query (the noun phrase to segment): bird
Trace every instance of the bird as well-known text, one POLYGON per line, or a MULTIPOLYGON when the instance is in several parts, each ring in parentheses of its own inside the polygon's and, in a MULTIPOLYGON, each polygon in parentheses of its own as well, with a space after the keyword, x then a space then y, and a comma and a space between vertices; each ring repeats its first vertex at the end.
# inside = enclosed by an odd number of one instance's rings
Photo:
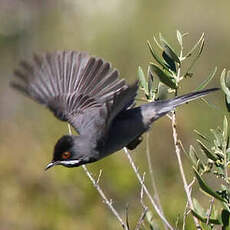
POLYGON ((153 122, 176 108, 176 107, 206 95, 219 89, 217 88, 212 88, 200 91, 193 92, 170 99, 153 101, 138 106, 134 106, 139 84, 138 80, 131 84, 127 84, 125 80, 120 78, 118 70, 112 67, 110 63, 99 57, 91 56, 87 52, 70 50, 68 51, 53 51, 40 54, 34 54, 32 58, 28 61, 22 60, 14 72, 14 75, 10 82, 12 87, 52 111, 55 116, 60 120, 68 123, 76 130, 79 135, 63 135, 57 142, 54 148, 52 161, 46 165, 46 170, 54 166, 59 165, 71 168, 90 163, 95 162, 125 147, 129 149, 134 149, 140 144, 142 134, 149 130, 153 122))

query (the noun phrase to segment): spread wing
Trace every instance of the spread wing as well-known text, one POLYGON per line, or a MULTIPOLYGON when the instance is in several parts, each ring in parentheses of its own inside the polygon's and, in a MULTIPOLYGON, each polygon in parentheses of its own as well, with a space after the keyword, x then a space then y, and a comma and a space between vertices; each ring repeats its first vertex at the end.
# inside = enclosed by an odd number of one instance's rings
POLYGON ((15 88, 26 95, 39 103, 44 105, 50 109, 58 119, 69 122, 81 135, 97 135, 99 139, 103 133, 107 131, 111 123, 117 114, 128 107, 133 102, 138 88, 136 83, 131 86, 127 86, 124 79, 119 79, 119 74, 117 70, 112 68, 110 64, 100 58, 93 57, 84 52, 70 51, 58 51, 60 52, 47 53, 40 55, 35 55, 31 62, 21 61, 20 66, 14 73, 15 77, 11 84, 15 88))

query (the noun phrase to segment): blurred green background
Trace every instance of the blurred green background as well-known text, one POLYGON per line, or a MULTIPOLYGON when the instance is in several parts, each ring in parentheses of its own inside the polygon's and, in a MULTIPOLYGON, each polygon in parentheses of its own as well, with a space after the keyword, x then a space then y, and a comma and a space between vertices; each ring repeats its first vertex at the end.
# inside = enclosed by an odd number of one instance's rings
MULTIPOLYGON (((49 171, 45 172, 43 167, 51 160, 53 147, 57 139, 68 131, 67 125, 55 119, 50 112, 9 88, 9 83, 14 69, 20 60, 31 57, 34 52, 69 49, 83 50, 112 62, 114 66, 120 70, 121 76, 132 82, 137 78, 137 68, 140 64, 145 70, 151 58, 145 40, 153 40, 153 35, 162 32, 172 44, 176 45, 176 29, 190 33, 186 40, 185 46, 188 50, 204 31, 206 38, 206 44, 202 57, 196 67, 194 77, 185 83, 180 93, 192 90, 203 81, 216 65, 218 66, 217 79, 211 83, 209 87, 219 85, 219 75, 223 68, 230 68, 229 56, 230 48, 229 38, 230 34, 230 16, 229 12, 230 2, 226 0, 218 1, 211 0, 207 1, 186 1, 181 0, 175 1, 167 0, 163 1, 135 0, 125 1, 119 0, 101 1, 80 0, 0 0, 0 150, 1 154, 0 167, 0 230, 24 229, 45 230, 82 229, 87 230, 112 229, 121 229, 117 221, 111 214, 86 176, 81 168, 69 169, 61 167, 56 167, 49 171)), ((168 118, 162 118, 152 126, 150 135, 152 162, 157 185, 165 212, 170 222, 174 225, 178 217, 182 218, 186 200, 177 165, 171 132, 171 124, 168 118)), ((102 168, 101 186, 108 196, 113 199, 115 207, 124 217, 126 205, 129 205, 130 225, 134 227, 141 212, 141 207, 139 202, 140 194, 140 187, 123 152, 120 152, 89 166, 96 177, 102 168)), ((224 110, 223 95, 219 93, 208 97, 209 101, 219 106, 219 110, 213 110, 200 101, 195 102, 178 109, 178 131, 186 149, 195 142, 194 127, 204 132, 221 124, 224 110)), ((132 153, 142 172, 147 171, 146 182, 149 183, 145 152, 145 142, 132 153)), ((189 181, 192 177, 192 171, 186 159, 183 159, 189 181)), ((202 199, 195 188, 193 193, 202 199)))

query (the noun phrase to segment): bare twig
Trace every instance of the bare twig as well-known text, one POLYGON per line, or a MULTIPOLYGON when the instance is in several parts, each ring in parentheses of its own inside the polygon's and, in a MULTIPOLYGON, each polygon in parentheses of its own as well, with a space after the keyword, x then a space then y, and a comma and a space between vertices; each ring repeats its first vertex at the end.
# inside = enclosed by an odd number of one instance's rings
POLYGON ((145 209, 143 209, 142 213, 135 228, 135 230, 139 230, 140 229, 143 222, 145 218, 146 214, 148 210, 147 208, 145 209))
MULTIPOLYGON (((181 152, 179 146, 180 145, 176 128, 176 116, 175 111, 173 111, 172 118, 172 123, 173 137, 175 149, 176 154, 178 162, 179 168, 183 183, 185 192, 187 196, 188 202, 190 209, 194 209, 192 201, 190 189, 186 179, 182 163, 181 154, 181 152)), ((201 227, 197 218, 193 216, 194 222, 196 226, 197 229, 201 229, 201 227)))
POLYGON ((68 122, 68 131, 71 136, 72 134, 72 132, 70 124, 68 122))
POLYGON ((149 136, 149 132, 147 132, 146 137, 146 152, 148 165, 150 177, 151 179, 151 183, 154 193, 154 197, 158 204, 158 206, 162 213, 163 213, 162 208, 160 202, 159 193, 158 195, 157 187, 155 181, 155 179, 153 173, 152 165, 151 160, 150 149, 149 136))
POLYGON ((107 205, 117 219, 120 223, 123 228, 123 229, 128 230, 129 230, 127 226, 124 222, 122 218, 121 218, 119 214, 113 206, 112 204, 112 200, 110 200, 108 199, 99 185, 93 177, 91 173, 89 171, 85 165, 82 165, 82 167, 86 174, 89 178, 93 185, 96 189, 102 198, 103 202, 107 205))
POLYGON ((141 187, 140 198, 140 202, 142 206, 143 209, 148 209, 148 208, 145 204, 143 199, 144 195, 143 185, 144 183, 145 175, 145 171, 143 174, 141 187))
POLYGON ((183 223, 182 230, 185 230, 186 222, 186 218, 188 214, 188 210, 187 212, 188 208, 188 203, 187 201, 186 206, 184 212, 183 219, 183 223))
MULTIPOLYGON (((142 206, 143 210, 139 219, 135 228, 135 230, 139 230, 145 218, 146 214, 148 210, 148 207, 144 204, 143 197, 144 196, 143 185, 142 185, 141 185, 140 200, 140 202, 142 206)), ((144 172, 142 179, 143 184, 144 184, 145 173, 144 172)))
MULTIPOLYGON (((151 180, 151 184, 154 192, 154 197, 160 210, 162 214, 163 216, 164 214, 161 204, 159 195, 155 181, 155 180, 152 167, 150 151, 149 134, 150 136, 149 132, 147 132, 146 137, 146 151, 148 166, 151 180)), ((164 223, 164 228, 167 229, 167 227, 164 223)))
MULTIPOLYGON (((123 229, 125 230, 129 230, 129 228, 128 227, 120 216, 119 214, 113 206, 112 204, 112 200, 110 198, 110 200, 108 199, 99 185, 99 181, 102 173, 102 170, 100 170, 99 175, 96 181, 96 178, 95 180, 91 173, 85 165, 82 165, 82 167, 88 177, 92 183, 93 185, 96 189, 101 197, 103 201, 108 207, 112 212, 113 214, 120 223, 123 229)), ((70 125, 68 123, 68 126, 69 134, 72 135, 72 133, 70 125)))
POLYGON ((173 230, 173 228, 169 223, 161 212, 158 206, 150 194, 147 188, 143 182, 141 177, 135 164, 129 152, 125 146, 124 149, 123 147, 124 151, 125 152, 132 167, 140 183, 143 187, 143 189, 150 201, 153 207, 158 215, 161 219, 166 225, 170 230, 173 230))
POLYGON ((195 183, 196 179, 194 176, 193 179, 188 186, 190 193, 191 194, 193 184, 195 183))
POLYGON ((214 201, 216 199, 212 198, 210 204, 209 210, 208 211, 206 224, 207 224, 208 226, 209 222, 211 215, 213 207, 214 201))
POLYGON ((102 170, 100 169, 98 177, 96 181, 96 182, 98 185, 102 174, 102 170))
MULTIPOLYGON (((184 171, 181 158, 180 143, 180 139, 179 141, 176 127, 176 114, 174 110, 172 113, 171 121, 173 134, 173 138, 174 142, 175 150, 178 162, 179 168, 183 183, 185 192, 186 193, 189 206, 190 209, 193 209, 193 204, 191 196, 191 190, 190 192, 191 186, 188 185, 187 182, 184 171)), ((176 78, 178 84, 181 79, 180 75, 181 71, 181 66, 179 66, 176 78)), ((195 216, 193 216, 194 222, 196 226, 197 229, 201 229, 201 227, 198 220, 195 216)), ((180 56, 180 60, 184 59, 183 58, 183 46, 181 47, 180 56)), ((177 90, 175 93, 175 96, 177 96, 177 90)))
MULTIPOLYGON (((186 218, 189 214, 191 211, 191 209, 189 209, 189 205, 188 201, 187 201, 184 213, 183 221, 183 225, 182 230, 184 230, 186 225, 186 218)), ((192 190, 192 186, 195 182, 196 178, 195 180, 195 176, 192 181, 188 184, 188 187, 190 194, 191 197, 192 190)), ((182 146, 182 144, 180 141, 180 145, 182 146)))

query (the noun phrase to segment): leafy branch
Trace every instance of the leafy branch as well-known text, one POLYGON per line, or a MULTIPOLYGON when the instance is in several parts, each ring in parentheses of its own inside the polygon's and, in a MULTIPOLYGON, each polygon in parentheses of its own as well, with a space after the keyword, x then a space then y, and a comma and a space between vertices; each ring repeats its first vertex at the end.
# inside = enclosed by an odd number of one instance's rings
MULTIPOLYGON (((182 34, 180 31, 177 31, 177 39, 180 47, 179 56, 175 50, 163 36, 162 34, 159 34, 159 43, 154 35, 154 41, 156 46, 160 51, 160 55, 148 40, 147 44, 149 49, 155 62, 150 62, 147 72, 147 78, 144 73, 141 67, 138 68, 138 73, 140 84, 140 88, 144 93, 146 101, 153 101, 167 98, 170 93, 174 93, 176 97, 178 94, 178 89, 180 88, 182 80, 188 79, 188 75, 191 78, 193 75, 192 70, 201 55, 203 51, 204 45, 204 34, 202 34, 199 40, 195 44, 189 52, 184 55, 184 37, 188 35, 187 33, 182 34), (187 59, 190 59, 190 63, 188 68, 182 74, 182 66, 187 59)), ((192 199, 191 193, 191 189, 190 185, 194 183, 188 184, 183 167, 181 156, 181 147, 180 149, 181 142, 178 137, 177 131, 176 118, 176 114, 173 110, 171 118, 174 144, 180 173, 184 185, 184 189, 187 197, 188 203, 190 210, 194 210, 194 205, 192 199)), ((200 90, 206 87, 210 81, 214 78, 217 68, 215 67, 214 71, 205 80, 196 88, 200 90)), ((194 220, 195 225, 197 229, 201 229, 199 222, 200 219, 192 212, 194 220)), ((185 223, 185 217, 184 220, 185 223)))

